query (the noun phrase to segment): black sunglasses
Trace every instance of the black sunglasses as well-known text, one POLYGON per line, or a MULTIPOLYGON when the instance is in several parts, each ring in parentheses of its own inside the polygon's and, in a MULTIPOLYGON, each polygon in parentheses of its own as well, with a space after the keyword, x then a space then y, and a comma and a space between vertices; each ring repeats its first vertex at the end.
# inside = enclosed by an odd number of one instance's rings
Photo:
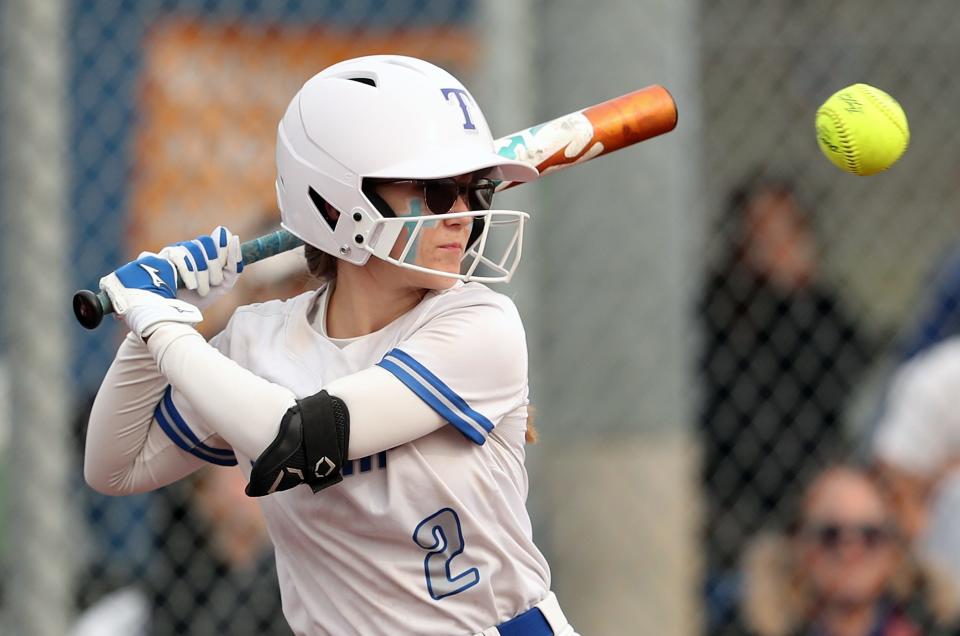
POLYGON ((840 546, 849 541, 859 541, 866 549, 874 549, 887 543, 894 538, 894 531, 889 525, 868 523, 845 525, 837 523, 821 523, 812 525, 806 529, 805 534, 814 539, 819 546, 830 551, 837 550, 840 546))
POLYGON ((471 210, 487 210, 491 208, 497 181, 485 178, 480 178, 466 183, 462 183, 453 178, 442 178, 427 180, 385 180, 378 183, 409 183, 416 184, 422 191, 423 198, 429 211, 435 214, 443 214, 449 212, 455 204, 458 198, 464 197, 471 210))

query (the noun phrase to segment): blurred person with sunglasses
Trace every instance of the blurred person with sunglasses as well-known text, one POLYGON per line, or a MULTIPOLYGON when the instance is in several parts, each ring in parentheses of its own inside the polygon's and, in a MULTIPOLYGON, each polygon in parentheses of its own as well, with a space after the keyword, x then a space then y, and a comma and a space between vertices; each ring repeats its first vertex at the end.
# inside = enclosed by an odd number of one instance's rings
POLYGON ((119 495, 155 489, 182 478, 206 463, 239 464, 247 479, 246 494, 258 497, 275 550, 284 612, 295 634, 499 634, 503 636, 574 635, 550 589, 550 569, 533 540, 526 500, 525 442, 529 441, 527 351, 522 322, 512 301, 481 283, 508 281, 518 263, 526 212, 491 209, 496 180, 525 181, 538 176, 532 167, 496 154, 488 126, 470 93, 452 75, 422 60, 398 56, 371 56, 338 63, 309 80, 295 96, 278 128, 276 187, 283 227, 305 241, 308 269, 322 281, 318 289, 284 301, 276 300, 237 309, 225 329, 207 343, 192 326, 201 318, 199 307, 229 288, 242 270, 238 239, 222 227, 207 236, 144 255, 100 281, 130 331, 102 385, 90 419, 84 476, 96 490, 119 495), (176 275, 189 289, 174 296, 176 275))
POLYGON ((957 633, 959 610, 947 580, 916 560, 904 544, 886 495, 870 474, 852 465, 834 465, 817 474, 803 492, 795 516, 785 535, 759 534, 751 543, 744 556, 745 586, 741 609, 741 625, 724 633, 763 636, 921 636, 957 633))
POLYGON ((700 406, 700 432, 704 449, 703 476, 707 506, 707 549, 710 570, 723 572, 739 561, 741 542, 765 525, 784 519, 783 492, 798 489, 819 466, 818 455, 824 450, 848 444, 841 423, 846 400, 875 349, 836 286, 824 276, 813 213, 792 181, 758 172, 733 190, 717 226, 720 247, 703 288, 698 311, 704 336, 700 354, 700 373, 704 388, 700 406))

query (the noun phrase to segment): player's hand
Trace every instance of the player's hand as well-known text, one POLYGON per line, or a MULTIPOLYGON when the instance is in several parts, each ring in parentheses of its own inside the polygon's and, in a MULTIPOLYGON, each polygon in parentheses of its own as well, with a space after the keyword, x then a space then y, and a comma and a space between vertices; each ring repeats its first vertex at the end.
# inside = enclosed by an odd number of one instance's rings
POLYGON ((180 242, 165 248, 158 253, 175 266, 179 278, 183 283, 184 289, 179 290, 178 297, 183 300, 203 309, 232 288, 243 268, 239 237, 233 234, 226 227, 218 226, 208 235, 203 235, 191 241, 180 242))
POLYGON ((132 332, 142 339, 146 339, 162 322, 176 322, 194 324, 202 321, 202 312, 195 306, 176 298, 177 281, 174 266, 167 260, 156 254, 144 252, 134 261, 127 264, 100 280, 100 288, 109 296, 117 316, 123 319, 132 332))

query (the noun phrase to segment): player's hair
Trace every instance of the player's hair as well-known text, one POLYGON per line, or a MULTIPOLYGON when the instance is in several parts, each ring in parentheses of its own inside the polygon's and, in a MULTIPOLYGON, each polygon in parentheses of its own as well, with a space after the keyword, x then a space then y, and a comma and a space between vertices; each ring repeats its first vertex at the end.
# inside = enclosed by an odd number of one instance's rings
POLYGON ((305 255, 309 273, 314 277, 323 282, 332 282, 336 279, 337 267, 337 258, 308 244, 305 247, 305 255))
MULTIPOLYGON (((324 283, 332 283, 336 280, 338 258, 307 243, 305 247, 305 254, 309 273, 315 278, 324 283)), ((314 203, 322 212, 325 219, 333 226, 341 213, 317 194, 314 203)))
POLYGON ((534 423, 536 412, 533 405, 528 405, 528 415, 526 423, 525 438, 526 443, 530 444, 538 442, 539 435, 534 423))

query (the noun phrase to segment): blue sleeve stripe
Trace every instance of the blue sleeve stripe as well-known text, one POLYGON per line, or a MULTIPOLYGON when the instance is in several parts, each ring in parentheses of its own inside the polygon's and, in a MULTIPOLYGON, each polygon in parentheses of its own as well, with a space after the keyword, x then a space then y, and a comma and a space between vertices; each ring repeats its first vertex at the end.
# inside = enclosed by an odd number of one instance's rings
POLYGON ((487 418, 470 407, 467 402, 441 380, 406 352, 395 348, 386 354, 385 358, 392 357, 406 366, 413 373, 440 392, 447 400, 467 418, 474 421, 481 426, 488 432, 493 430, 494 424, 487 418))
POLYGON ((200 447, 192 446, 171 423, 171 419, 165 411, 165 403, 162 399, 157 405, 154 412, 155 419, 166 435, 182 450, 210 463, 225 466, 232 466, 238 464, 235 455, 230 449, 213 449, 204 445, 200 447), (206 449, 215 450, 216 454, 209 453, 206 449))
POLYGON ((485 435, 476 425, 465 420, 457 414, 437 395, 426 386, 417 381, 414 377, 398 364, 385 358, 379 362, 378 366, 384 368, 396 377, 447 421, 454 426, 464 435, 476 444, 481 445, 485 442, 485 435))
POLYGON ((233 450, 227 449, 223 449, 211 447, 206 445, 198 439, 177 409, 172 400, 172 387, 168 385, 163 398, 163 402, 166 409, 174 423, 184 436, 190 441, 192 445, 214 455, 230 456, 234 456, 233 450))
POLYGON ((172 441, 180 448, 185 451, 190 452, 191 448, 172 428, 166 418, 161 408, 162 402, 157 404, 154 412, 154 416, 161 428, 172 441))
POLYGON ((176 445, 183 450, 203 460, 213 464, 225 466, 232 466, 237 464, 235 457, 220 457, 207 455, 202 450, 189 446, 177 433, 171 426, 163 411, 162 402, 157 405, 154 415, 161 428, 176 445))

